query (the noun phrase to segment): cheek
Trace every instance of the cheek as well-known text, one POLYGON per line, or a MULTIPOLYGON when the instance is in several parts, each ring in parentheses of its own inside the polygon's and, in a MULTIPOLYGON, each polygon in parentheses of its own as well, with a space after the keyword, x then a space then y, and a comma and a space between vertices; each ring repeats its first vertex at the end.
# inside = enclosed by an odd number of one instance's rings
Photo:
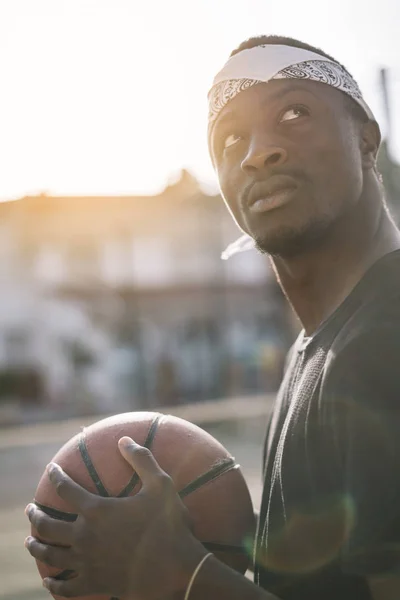
POLYGON ((350 197, 357 196, 361 193, 362 187, 362 173, 360 152, 354 138, 343 132, 337 130, 330 138, 320 142, 316 147, 316 152, 314 160, 316 177, 320 188, 319 192, 331 196, 345 196, 350 197))
POLYGON ((217 174, 220 188, 223 199, 227 207, 235 221, 242 230, 244 230, 245 226, 240 208, 240 197, 243 186, 243 174, 241 169, 223 167, 217 168, 217 174))
POLYGON ((344 141, 343 146, 344 150, 343 157, 343 174, 347 179, 348 183, 361 192, 363 184, 363 177, 362 158, 357 138, 348 136, 347 140, 344 141))

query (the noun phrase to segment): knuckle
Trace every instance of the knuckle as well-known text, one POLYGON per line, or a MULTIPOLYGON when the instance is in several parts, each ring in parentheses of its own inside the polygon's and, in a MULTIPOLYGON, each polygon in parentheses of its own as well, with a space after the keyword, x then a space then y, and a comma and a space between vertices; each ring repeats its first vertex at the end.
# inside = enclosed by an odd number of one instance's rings
POLYGON ((56 593, 58 597, 59 596, 60 596, 68 598, 74 597, 75 594, 73 592, 68 586, 64 584, 65 585, 59 585, 57 590, 56 590, 52 593, 56 593))
POLYGON ((87 519, 92 519, 97 517, 101 511, 103 505, 101 497, 94 495, 87 499, 83 507, 84 513, 87 519))
POLYGON ((183 521, 189 529, 193 532, 194 530, 194 525, 195 525, 193 516, 190 513, 187 507, 182 503, 182 513, 181 511, 183 521))
POLYGON ((140 446, 140 447, 135 449, 134 452, 136 455, 137 456, 144 459, 150 458, 152 455, 151 451, 146 447, 140 446))
POLYGON ((170 476, 166 473, 165 472, 161 472, 154 477, 154 486, 159 489, 161 490, 168 491, 173 487, 173 482, 170 476))
POLYGON ((59 494, 59 492, 63 492, 64 489, 65 491, 66 485, 66 481, 64 477, 61 477, 57 482, 55 485, 56 490, 59 494))
POLYGON ((54 560, 50 548, 46 546, 45 546, 41 549, 40 556, 40 560, 50 566, 55 566, 54 564, 54 560))
POLYGON ((47 588, 50 593, 55 596, 58 597, 66 598, 82 596, 84 595, 84 591, 81 582, 77 583, 77 577, 73 577, 66 580, 50 579, 47 588))

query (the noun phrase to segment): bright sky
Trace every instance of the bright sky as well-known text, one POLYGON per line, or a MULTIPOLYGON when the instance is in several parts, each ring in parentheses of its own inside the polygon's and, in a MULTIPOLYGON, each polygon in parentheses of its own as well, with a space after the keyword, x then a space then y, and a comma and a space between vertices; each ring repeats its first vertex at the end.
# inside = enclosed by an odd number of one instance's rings
POLYGON ((1 167, 0 200, 43 191, 55 194, 81 194, 156 193, 183 167, 190 168, 206 185, 215 186, 215 179, 207 153, 206 134, 206 95, 210 81, 234 47, 249 36, 273 33, 292 36, 321 47, 346 65, 358 81, 367 100, 385 129, 378 70, 383 66, 389 68, 391 105, 394 116, 392 139, 396 158, 400 159, 400 3, 396 0, 381 0, 368 9, 366 0, 336 0, 333 8, 318 0, 271 2, 267 0, 0 0, 0 161, 1 167))

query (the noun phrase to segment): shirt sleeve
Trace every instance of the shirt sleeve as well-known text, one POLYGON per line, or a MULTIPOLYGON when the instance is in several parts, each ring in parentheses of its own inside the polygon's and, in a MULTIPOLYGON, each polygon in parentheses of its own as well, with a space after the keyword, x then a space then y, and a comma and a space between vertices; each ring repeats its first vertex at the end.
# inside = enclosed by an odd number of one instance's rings
POLYGON ((366 576, 374 576, 392 572, 400 573, 400 325, 393 327, 388 325, 373 328, 348 342, 333 356, 327 369, 322 390, 322 403, 325 411, 324 426, 329 428, 329 436, 335 448, 338 468, 339 493, 347 510, 347 528, 340 552, 340 566, 344 572, 366 576))

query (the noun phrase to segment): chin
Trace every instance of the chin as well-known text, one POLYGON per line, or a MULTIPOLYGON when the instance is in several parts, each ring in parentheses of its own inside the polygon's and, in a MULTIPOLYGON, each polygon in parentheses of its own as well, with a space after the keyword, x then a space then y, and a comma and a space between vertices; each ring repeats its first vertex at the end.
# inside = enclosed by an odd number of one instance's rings
POLYGON ((286 227, 282 227, 277 231, 260 234, 252 234, 259 252, 273 256, 284 258, 293 258, 318 247, 326 237, 329 227, 329 223, 325 221, 318 221, 298 229, 286 227))

